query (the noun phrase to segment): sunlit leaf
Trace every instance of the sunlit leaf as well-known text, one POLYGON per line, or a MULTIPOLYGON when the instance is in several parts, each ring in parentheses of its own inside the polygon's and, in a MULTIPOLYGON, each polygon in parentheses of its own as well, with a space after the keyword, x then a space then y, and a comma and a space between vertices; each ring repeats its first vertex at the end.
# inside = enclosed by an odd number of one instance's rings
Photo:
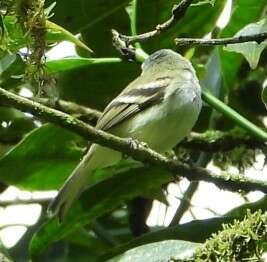
POLYGON ((46 23, 46 28, 51 30, 54 31, 60 32, 64 37, 67 41, 68 40, 73 43, 79 47, 80 47, 86 50, 91 53, 93 53, 93 50, 92 50, 85 44, 74 35, 70 32, 64 28, 52 22, 47 20, 46 23))
POLYGON ((46 62, 46 66, 48 70, 49 73, 55 73, 64 72, 81 68, 86 67, 91 65, 106 64, 118 63, 122 61, 120 58, 87 58, 76 56, 72 57, 67 57, 62 59, 54 60, 50 60, 46 62))
MULTIPOLYGON (((219 36, 222 37, 231 37, 248 24, 260 20, 262 16, 262 13, 265 8, 266 4, 266 0, 257 0, 259 1, 251 0, 234 0, 232 6, 233 4, 230 20, 226 27, 222 31, 219 36)), ((226 88, 230 89, 234 88, 235 81, 237 80, 236 77, 239 69, 242 62, 242 56, 236 53, 226 51, 221 47, 220 53, 222 66, 222 70, 224 82, 226 88)))
MULTIPOLYGON (((260 56, 263 50, 266 48, 267 44, 267 40, 258 43, 255 41, 242 43, 234 44, 228 44, 225 48, 225 50, 240 53, 244 56, 250 65, 251 68, 254 69, 257 67, 260 56)), ((263 33, 267 33, 267 19, 262 19, 262 20, 256 23, 252 23, 246 26, 234 35, 234 37, 244 36, 263 33)))

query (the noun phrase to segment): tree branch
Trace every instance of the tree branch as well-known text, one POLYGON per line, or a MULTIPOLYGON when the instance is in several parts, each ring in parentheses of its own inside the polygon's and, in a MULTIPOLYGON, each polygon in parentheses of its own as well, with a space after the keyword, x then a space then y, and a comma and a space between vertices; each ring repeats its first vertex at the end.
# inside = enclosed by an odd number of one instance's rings
POLYGON ((236 137, 230 135, 226 135, 216 139, 210 141, 204 138, 198 134, 199 135, 194 135, 190 138, 187 138, 181 142, 178 146, 180 147, 180 146, 186 149, 193 150, 197 150, 210 153, 222 152, 226 152, 235 149, 235 148, 243 146, 248 149, 259 149, 266 148, 267 146, 266 144, 261 141, 251 137, 248 138, 236 137))
POLYGON ((193 38, 177 38, 174 40, 176 45, 182 46, 185 45, 197 45, 208 46, 219 45, 234 44, 248 42, 256 42, 259 44, 265 40, 267 39, 267 32, 262 33, 247 35, 243 35, 236 37, 232 37, 217 39, 213 39, 193 38))
POLYGON ((99 117, 100 117, 101 113, 100 111, 83 106, 73 102, 62 100, 57 100, 56 103, 52 104, 49 99, 45 98, 35 98, 34 101, 36 101, 44 105, 57 109, 66 113, 74 115, 80 119, 86 120, 91 123, 92 122, 96 122, 99 117))
MULTIPOLYGON (((226 152, 234 149, 234 148, 243 146, 249 149, 260 149, 267 146, 263 142, 252 137, 247 138, 241 137, 237 137, 229 135, 223 135, 221 137, 214 139, 207 139, 205 134, 192 133, 190 137, 185 139, 179 143, 178 147, 182 147, 186 149, 192 150, 196 150, 210 153, 221 152, 226 152)), ((80 119, 91 124, 96 122, 100 116, 101 112, 95 109, 90 108, 77 104, 73 102, 62 100, 58 100, 56 104, 52 105, 47 98, 39 98, 34 100, 38 102, 47 106, 51 106, 54 108, 69 114, 74 115, 80 119)))
MULTIPOLYGON (((194 0, 182 0, 179 4, 174 6, 172 10, 172 15, 168 20, 161 24, 157 25, 155 29, 149 32, 144 33, 139 35, 129 36, 119 34, 119 38, 123 41, 126 42, 127 47, 128 46, 133 43, 147 40, 148 39, 152 38, 160 34, 161 32, 166 31, 171 28, 174 24, 184 16, 188 7, 190 6, 193 1, 194 0)), ((115 31, 113 31, 113 35, 115 31)))
POLYGON ((239 176, 217 175, 206 169, 197 167, 191 167, 186 164, 182 164, 172 159, 170 159, 150 149, 146 146, 131 139, 123 139, 94 128, 79 120, 74 117, 67 114, 22 97, 0 88, 0 105, 11 106, 17 109, 27 112, 29 112, 43 119, 74 132, 80 135, 86 139, 121 152, 139 161, 146 162, 169 171, 175 175, 184 177, 191 181, 198 181, 200 180, 214 183, 220 188, 227 189, 233 191, 243 190, 246 191, 253 191, 257 190, 262 192, 267 193, 267 184, 266 182, 254 180, 239 176))
MULTIPOLYGON (((243 137, 238 137, 230 135, 222 135, 222 137, 212 139, 208 138, 205 134, 192 133, 190 137, 185 139, 179 143, 177 147, 181 147, 190 150, 194 150, 211 153, 222 152, 227 152, 242 146, 248 149, 259 149, 266 148, 267 145, 260 140, 250 137, 245 138, 243 137)), ((42 104, 72 115, 87 123, 95 124, 102 113, 98 110, 83 106, 73 102, 63 100, 59 100, 54 104, 50 103, 49 99, 45 98, 36 98, 34 101, 40 102, 42 104)), ((17 138, 15 141, 8 142, 2 137, 0 137, 0 143, 5 144, 13 144, 18 142, 17 138)))

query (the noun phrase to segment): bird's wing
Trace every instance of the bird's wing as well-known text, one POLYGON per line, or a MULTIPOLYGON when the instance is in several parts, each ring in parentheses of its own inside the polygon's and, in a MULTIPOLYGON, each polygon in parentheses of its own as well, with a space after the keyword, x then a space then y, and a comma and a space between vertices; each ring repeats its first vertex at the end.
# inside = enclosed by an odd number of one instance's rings
POLYGON ((138 79, 133 82, 117 97, 107 106, 99 120, 96 127, 105 131, 121 123, 141 111, 144 110, 152 104, 156 104, 162 100, 164 96, 164 90, 171 82, 173 78, 167 77, 160 77, 152 81, 144 81, 141 75, 138 79), (136 86, 133 90, 132 86, 136 86))

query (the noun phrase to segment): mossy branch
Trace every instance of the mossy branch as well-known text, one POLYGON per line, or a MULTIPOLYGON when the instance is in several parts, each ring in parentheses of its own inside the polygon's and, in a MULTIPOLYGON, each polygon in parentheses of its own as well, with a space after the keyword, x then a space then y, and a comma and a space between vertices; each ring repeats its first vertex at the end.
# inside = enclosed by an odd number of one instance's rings
MULTIPOLYGON (((267 145, 260 140, 253 137, 246 137, 227 134, 220 132, 220 135, 208 132, 203 134, 195 133, 191 133, 190 137, 183 140, 178 146, 190 150, 194 150, 206 152, 211 153, 221 152, 225 152, 230 151, 238 147, 243 147, 254 150, 267 148, 267 145)), ((97 121, 101 114, 101 112, 95 109, 80 105, 74 102, 63 100, 57 100, 55 104, 51 104, 50 99, 44 98, 35 98, 34 100, 48 106, 72 115, 92 125, 97 121)))
POLYGON ((70 115, 43 105, 0 88, 0 105, 5 106, 11 106, 22 111, 31 113, 45 120, 72 131, 93 142, 119 151, 137 160, 154 165, 169 171, 174 175, 184 177, 191 181, 203 181, 215 183, 220 188, 227 189, 233 191, 243 190, 246 191, 253 191, 257 190, 262 192, 267 193, 267 183, 238 176, 231 177, 223 174, 217 175, 206 169, 197 167, 191 167, 168 158, 152 150, 138 142, 134 142, 130 139, 126 139, 120 138, 97 129, 70 115))

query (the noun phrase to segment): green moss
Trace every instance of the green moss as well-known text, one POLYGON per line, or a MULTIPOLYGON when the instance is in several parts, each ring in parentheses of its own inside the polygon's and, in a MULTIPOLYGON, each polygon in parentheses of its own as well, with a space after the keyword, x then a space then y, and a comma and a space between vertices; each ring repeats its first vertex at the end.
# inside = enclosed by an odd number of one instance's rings
POLYGON ((213 234, 211 238, 207 240, 203 247, 197 250, 192 261, 263 261, 262 256, 262 245, 267 235, 267 213, 262 213, 260 210, 252 214, 249 210, 244 220, 240 221, 236 220, 232 224, 228 224, 223 226, 223 230, 215 234, 213 234))
POLYGON ((46 36, 46 21, 48 14, 45 10, 44 6, 45 0, 10 0, 6 1, 1 1, 0 7, 2 22, 1 31, 2 33, 1 44, 0 48, 9 52, 18 52, 21 47, 21 43, 16 46, 18 50, 14 50, 14 35, 9 35, 9 33, 5 27, 5 23, 11 24, 11 20, 13 24, 12 29, 17 32, 16 36, 27 40, 23 42, 27 44, 26 45, 28 52, 25 56, 26 67, 24 77, 25 81, 30 83, 35 93, 40 93, 45 91, 54 84, 53 79, 50 78, 46 72, 45 66, 46 36), (12 46, 12 50, 8 50, 10 46, 12 46))
POLYGON ((38 93, 42 92, 42 88, 46 83, 47 78, 46 73, 44 66, 44 57, 46 45, 46 31, 45 24, 46 18, 44 8, 44 0, 18 0, 17 5, 16 12, 18 20, 24 31, 26 35, 30 35, 32 41, 28 47, 29 51, 29 55, 26 59, 27 66, 25 74, 27 80, 31 83, 34 88, 37 88, 38 93))

